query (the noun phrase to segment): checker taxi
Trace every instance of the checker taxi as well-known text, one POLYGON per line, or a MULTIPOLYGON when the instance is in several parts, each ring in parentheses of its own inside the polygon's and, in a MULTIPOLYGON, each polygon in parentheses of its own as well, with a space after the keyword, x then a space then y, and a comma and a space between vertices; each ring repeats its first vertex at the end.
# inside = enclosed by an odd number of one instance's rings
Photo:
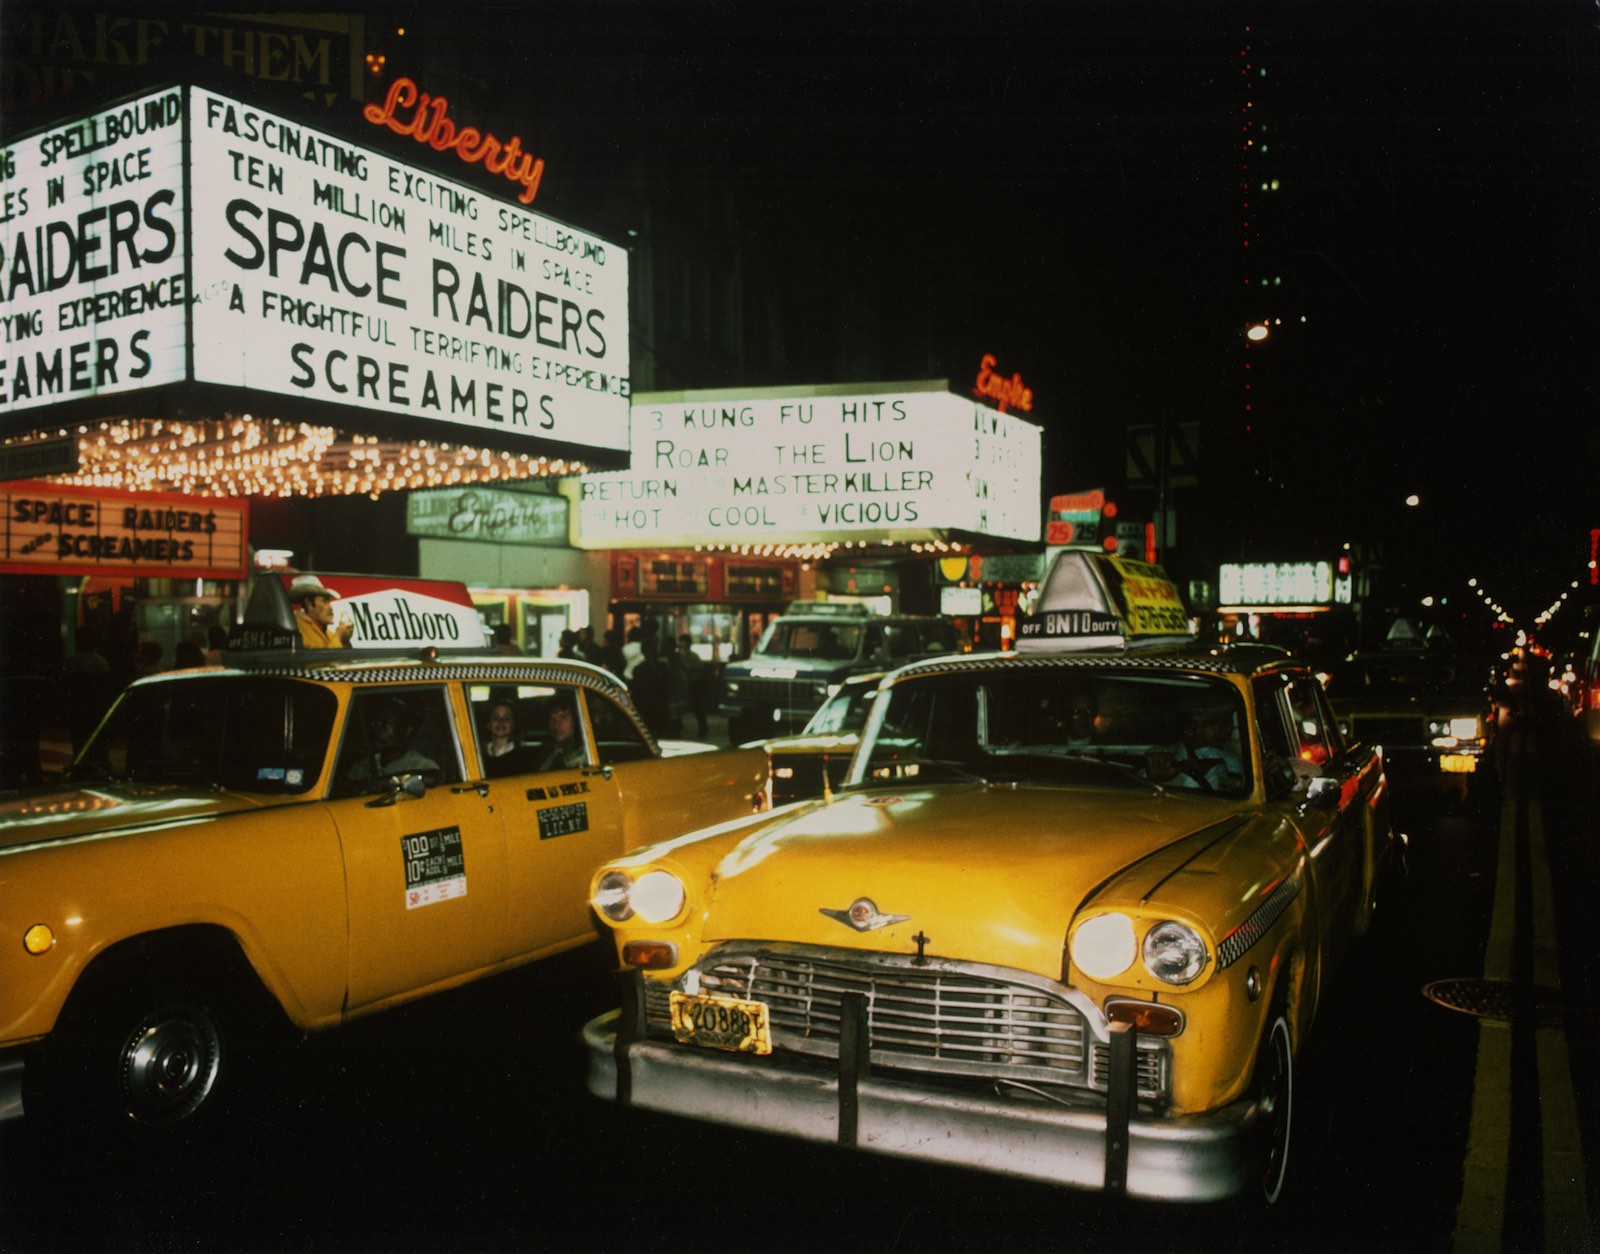
POLYGON ((593 879, 593 909, 612 928, 624 977, 622 1007, 586 1025, 591 1092, 633 1106, 1075 1186, 1160 1199, 1278 1198, 1290 1163, 1294 1063, 1347 946, 1369 926, 1386 869, 1397 855, 1380 755, 1343 737, 1316 676, 1278 649, 1202 647, 1184 636, 1182 604, 1157 566, 1070 551, 1055 566, 1015 652, 915 662, 883 678, 845 786, 830 800, 808 801, 657 844, 611 861, 593 879))

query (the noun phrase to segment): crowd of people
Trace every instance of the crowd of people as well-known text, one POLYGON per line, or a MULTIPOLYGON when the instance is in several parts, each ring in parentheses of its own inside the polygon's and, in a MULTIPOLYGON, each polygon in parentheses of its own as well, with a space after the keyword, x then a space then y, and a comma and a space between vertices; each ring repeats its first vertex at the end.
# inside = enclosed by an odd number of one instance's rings
POLYGON ((624 681, 642 718, 656 738, 677 737, 687 731, 687 720, 693 718, 697 737, 708 735, 708 716, 715 679, 714 669, 694 651, 688 633, 677 637, 639 625, 630 630, 625 640, 621 632, 610 630, 598 641, 589 627, 562 632, 557 656, 585 661, 602 667, 624 681))

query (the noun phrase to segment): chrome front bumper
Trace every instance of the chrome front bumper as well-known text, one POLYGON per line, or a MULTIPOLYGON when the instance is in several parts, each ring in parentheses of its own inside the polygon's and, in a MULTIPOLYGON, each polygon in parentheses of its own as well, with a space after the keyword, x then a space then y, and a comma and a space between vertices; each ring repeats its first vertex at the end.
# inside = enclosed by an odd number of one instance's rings
POLYGON ((867 1151, 1023 1177, 1070 1187, 1098 1190, 1108 1188, 1108 1165, 1114 1161, 1118 1189, 1131 1196, 1172 1201, 1213 1201, 1240 1193, 1259 1175, 1254 1144, 1255 1104, 1247 1100, 1201 1115, 1172 1118, 1132 1115, 1127 1119, 1126 1156, 1108 1153, 1108 1115, 1104 1108, 1078 1109, 924 1086, 911 1079, 866 1075, 854 1080, 823 1071, 785 1067, 781 1061, 644 1039, 619 1048, 617 1010, 585 1025, 589 1091, 601 1098, 626 1101, 642 1108, 818 1141, 850 1144, 867 1151))

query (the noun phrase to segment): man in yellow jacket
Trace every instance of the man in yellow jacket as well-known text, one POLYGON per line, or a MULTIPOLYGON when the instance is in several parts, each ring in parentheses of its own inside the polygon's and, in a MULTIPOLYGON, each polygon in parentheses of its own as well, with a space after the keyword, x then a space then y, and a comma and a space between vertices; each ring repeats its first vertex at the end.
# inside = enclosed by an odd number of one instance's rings
POLYGON ((347 617, 335 625, 333 601, 338 599, 338 593, 326 587, 316 575, 299 575, 291 583, 289 597, 294 606, 294 616, 304 645, 309 648, 340 648, 349 647, 354 628, 353 621, 347 617))

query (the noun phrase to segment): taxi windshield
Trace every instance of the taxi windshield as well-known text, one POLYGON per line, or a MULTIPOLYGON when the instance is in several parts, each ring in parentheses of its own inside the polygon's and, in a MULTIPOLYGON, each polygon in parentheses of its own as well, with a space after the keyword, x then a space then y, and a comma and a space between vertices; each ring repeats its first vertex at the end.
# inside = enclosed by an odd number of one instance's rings
POLYGON ((75 783, 128 782, 275 794, 300 794, 310 789, 321 775, 338 706, 333 694, 317 685, 280 678, 248 676, 197 676, 144 683, 128 688, 70 768, 67 777, 75 783))
POLYGON ((865 736, 866 744, 853 763, 850 783, 875 785, 977 778, 989 782, 1148 788, 1152 786, 1230 798, 1246 797, 1252 788, 1244 706, 1237 688, 1210 676, 1062 667, 1014 667, 1005 670, 963 672, 911 677, 880 691, 865 736))
POLYGON ((846 685, 828 699, 813 715, 802 731, 801 735, 832 735, 860 731, 865 724, 876 688, 873 683, 846 685))

